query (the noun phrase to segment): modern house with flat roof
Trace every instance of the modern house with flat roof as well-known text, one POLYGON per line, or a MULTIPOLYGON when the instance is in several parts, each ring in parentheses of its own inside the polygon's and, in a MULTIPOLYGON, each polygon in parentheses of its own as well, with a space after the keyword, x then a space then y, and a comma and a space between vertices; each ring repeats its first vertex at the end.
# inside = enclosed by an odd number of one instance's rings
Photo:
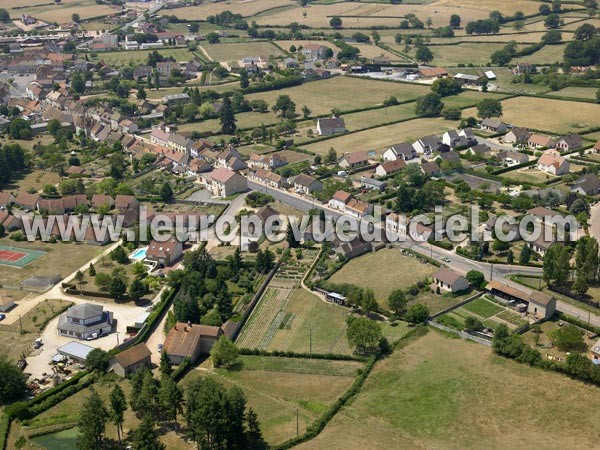
POLYGON ((111 333, 113 325, 113 313, 108 311, 104 311, 103 306, 87 303, 72 306, 64 313, 59 317, 58 330, 59 335, 77 338, 83 340, 98 337, 102 335, 111 333))

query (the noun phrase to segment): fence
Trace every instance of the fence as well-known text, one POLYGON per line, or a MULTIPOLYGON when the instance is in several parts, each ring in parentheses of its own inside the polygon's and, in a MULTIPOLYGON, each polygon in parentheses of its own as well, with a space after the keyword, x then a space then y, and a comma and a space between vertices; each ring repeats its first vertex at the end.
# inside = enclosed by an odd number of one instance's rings
POLYGON ((491 347, 492 345, 492 341, 478 336, 472 335, 463 331, 459 331, 453 328, 448 327, 430 320, 426 322, 432 326, 439 329, 459 336, 465 339, 471 340, 480 344, 485 345, 491 347))
POLYGON ((270 282, 281 265, 281 258, 274 268, 269 273, 243 313, 242 318, 239 322, 227 321, 223 326, 226 336, 232 340, 236 339, 239 332, 251 314, 270 282))

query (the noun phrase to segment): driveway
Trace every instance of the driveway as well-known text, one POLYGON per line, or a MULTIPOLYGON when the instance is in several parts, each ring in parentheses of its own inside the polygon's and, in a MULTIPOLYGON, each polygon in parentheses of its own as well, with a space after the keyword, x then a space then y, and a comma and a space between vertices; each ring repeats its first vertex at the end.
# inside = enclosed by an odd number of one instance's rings
MULTIPOLYGON (((134 302, 120 303, 116 303, 112 300, 100 301, 61 294, 59 298, 71 301, 77 304, 86 303, 97 304, 102 306, 108 311, 112 312, 117 325, 116 332, 92 341, 77 341, 91 347, 100 348, 107 351, 115 347, 118 343, 122 343, 127 336, 126 331, 127 326, 133 325, 137 317, 146 310, 147 306, 136 306, 134 302)), ((59 336, 57 330, 59 316, 50 321, 41 334, 43 345, 40 352, 27 358, 28 366, 25 371, 36 378, 41 377, 43 373, 52 373, 50 362, 51 358, 56 354, 58 348, 76 339, 69 337, 59 336)))

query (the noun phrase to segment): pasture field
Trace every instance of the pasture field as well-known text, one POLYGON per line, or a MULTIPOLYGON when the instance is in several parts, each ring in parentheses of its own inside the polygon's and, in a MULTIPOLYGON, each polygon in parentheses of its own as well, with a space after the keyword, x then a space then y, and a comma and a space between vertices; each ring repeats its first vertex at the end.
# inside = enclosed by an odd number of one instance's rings
POLYGON ((388 308, 387 300, 390 293, 397 289, 405 289, 411 285, 430 277, 435 271, 435 267, 426 263, 419 263, 416 258, 404 255, 397 249, 383 249, 373 253, 369 253, 353 259, 345 265, 329 279, 334 283, 351 283, 364 288, 372 289, 379 304, 388 308))
POLYGON ((497 2, 494 0, 436 0, 429 4, 430 7, 456 7, 480 9, 486 11, 498 10, 504 14, 511 14, 518 10, 522 11, 526 14, 538 13, 539 3, 532 0, 512 0, 511 2, 503 3, 497 2))
MULTIPOLYGON (((475 65, 484 65, 489 63, 491 54, 503 48, 506 45, 502 43, 463 43, 455 45, 441 45, 428 47, 432 52, 434 56, 433 64, 443 66, 455 66, 459 64, 467 64, 471 63, 475 65)), ((403 52, 403 44, 391 47, 403 52)), ((416 50, 414 47, 411 52, 411 56, 415 55, 416 50)))
MULTIPOLYGON (((349 134, 341 135, 338 137, 317 142, 311 144, 303 145, 302 148, 318 154, 325 155, 331 146, 339 152, 354 150, 375 150, 380 152, 388 146, 401 142, 407 141, 413 141, 418 138, 436 133, 442 133, 448 130, 457 128, 456 122, 438 118, 422 118, 349 134)), ((462 115, 468 118, 468 113, 462 115)))
MULTIPOLYGON (((561 63, 563 59, 564 51, 566 44, 560 44, 556 45, 546 45, 540 50, 532 54, 522 58, 518 58, 519 61, 524 61, 533 64, 546 64, 561 63)), ((511 62, 516 64, 516 59, 511 62)))
MULTIPOLYGON (((52 22, 63 23, 71 21, 74 13, 79 14, 81 20, 113 14, 117 11, 111 8, 107 5, 101 4, 97 4, 92 0, 81 0, 65 3, 56 4, 53 2, 45 2, 45 4, 31 7, 26 9, 26 12, 38 19, 52 23, 52 22)), ((20 17, 22 10, 9 10, 11 17, 20 17)))
MULTIPOLYGON (((98 53, 96 59, 105 61, 108 65, 123 66, 134 66, 146 64, 148 56, 151 52, 155 50, 163 56, 166 57, 172 57, 178 62, 184 62, 191 61, 196 56, 186 48, 165 48, 163 49, 135 50, 112 52, 106 52, 98 53)), ((161 96, 165 94, 161 91, 157 92, 161 92, 161 96)))
POLYGON ((273 8, 283 7, 290 3, 280 0, 234 0, 229 1, 225 4, 216 2, 207 2, 200 5, 173 9, 166 11, 161 11, 165 14, 172 15, 189 20, 204 20, 209 16, 217 14, 225 10, 248 17, 273 8))
POLYGON ((200 47, 214 60, 223 62, 238 61, 247 56, 262 56, 266 57, 273 56, 279 56, 283 55, 280 49, 269 42, 254 42, 250 43, 231 43, 209 44, 204 44, 200 47))
POLYGON ((415 107, 414 102, 400 105, 366 111, 359 112, 343 115, 347 131, 353 131, 362 129, 384 123, 387 123, 416 117, 415 112, 415 107))
POLYGON ((382 104, 387 97, 394 96, 400 101, 405 101, 415 99, 429 92, 429 87, 404 83, 398 83, 366 79, 355 77, 339 76, 328 79, 305 83, 301 85, 274 91, 263 92, 247 95, 246 98, 250 101, 254 99, 263 99, 272 107, 279 95, 288 95, 297 104, 297 113, 300 113, 303 105, 307 105, 311 110, 313 115, 329 114, 332 108, 339 108, 342 112, 359 108, 382 104))
POLYGON ((316 438, 298 446, 299 450, 319 450, 327 448, 341 448, 353 450, 368 448, 388 448, 392 441, 395 448, 485 448, 490 449, 567 448, 584 449, 595 446, 595 438, 587 432, 600 418, 600 412, 589 399, 598 395, 599 389, 558 374, 529 367, 494 355, 490 348, 458 339, 452 339, 431 330, 427 335, 413 342, 376 365, 361 391, 351 404, 343 408, 316 438))
POLYGON ((397 55, 393 53, 374 45, 366 44, 352 44, 360 50, 360 56, 365 58, 370 59, 381 56, 385 56, 389 58, 391 62, 406 62, 406 58, 397 55))
POLYGON ((61 179, 58 173, 44 170, 31 170, 33 171, 18 174, 10 184, 4 186, 4 191, 11 191, 16 194, 18 192, 27 192, 31 189, 41 192, 46 184, 57 185, 61 179))
POLYGON ((556 95, 560 96, 578 98, 594 100, 596 99, 596 93, 597 89, 592 87, 567 87, 557 91, 548 93, 548 95, 556 95))
MULTIPOLYGON (((235 114, 236 124, 238 128, 249 128, 260 127, 263 123, 268 126, 279 123, 280 119, 271 112, 262 113, 248 111, 250 112, 246 112, 235 114)), ((214 133, 220 133, 221 128, 220 119, 216 118, 217 119, 209 119, 197 122, 189 123, 183 125, 177 128, 181 131, 192 132, 190 131, 206 132, 211 131, 214 133)))
POLYGON ((331 42, 325 40, 313 39, 308 39, 306 40, 278 40, 274 42, 278 45, 284 49, 284 50, 289 51, 289 49, 293 44, 297 49, 301 46, 305 46, 308 44, 322 44, 332 49, 335 54, 341 49, 331 42))
MULTIPOLYGON (((517 97, 502 101, 503 113, 502 120, 513 125, 528 127, 534 129, 547 131, 551 134, 562 134, 570 132, 582 132, 580 130, 600 126, 600 104, 582 103, 541 98, 517 97)), ((465 117, 477 115, 474 108, 462 112, 465 117)))
POLYGON ((447 25, 451 14, 460 14, 464 23, 473 20, 487 18, 489 12, 477 7, 468 7, 460 5, 452 6, 438 6, 414 4, 391 5, 382 3, 352 4, 342 2, 329 4, 311 4, 305 8, 298 7, 290 9, 278 10, 263 14, 255 18, 256 22, 261 26, 274 25, 287 25, 291 22, 297 22, 302 25, 307 25, 313 28, 327 28, 331 17, 337 15, 342 18, 343 26, 356 28, 358 27, 383 26, 397 27, 405 15, 411 13, 415 14, 424 21, 430 16, 434 27, 447 25))
POLYGON ((286 358, 243 357, 244 366, 238 371, 230 371, 219 369, 213 370, 211 363, 204 363, 200 369, 190 372, 182 382, 183 387, 194 378, 200 376, 213 376, 228 387, 236 386, 242 389, 248 400, 248 406, 253 408, 258 416, 265 439, 272 445, 296 436, 296 416, 298 412, 299 430, 302 434, 310 424, 348 389, 352 382, 356 371, 362 364, 353 362, 338 364, 339 372, 334 375, 322 373, 330 361, 302 360, 294 360, 286 358), (259 365, 264 365, 266 369, 261 369, 259 365), (246 369, 247 364, 251 369, 246 369))

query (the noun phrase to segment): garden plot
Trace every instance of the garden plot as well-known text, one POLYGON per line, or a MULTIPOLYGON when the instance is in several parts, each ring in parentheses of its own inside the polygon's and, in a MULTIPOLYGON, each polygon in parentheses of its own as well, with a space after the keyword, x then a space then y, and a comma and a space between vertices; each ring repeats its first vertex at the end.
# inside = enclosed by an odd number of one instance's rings
POLYGON ((447 326, 460 330, 464 329, 465 321, 468 317, 474 317, 480 320, 485 326, 493 329, 501 324, 505 325, 510 329, 515 329, 521 327, 527 323, 526 319, 514 310, 507 308, 496 303, 486 297, 480 297, 439 317, 437 321, 447 326))

